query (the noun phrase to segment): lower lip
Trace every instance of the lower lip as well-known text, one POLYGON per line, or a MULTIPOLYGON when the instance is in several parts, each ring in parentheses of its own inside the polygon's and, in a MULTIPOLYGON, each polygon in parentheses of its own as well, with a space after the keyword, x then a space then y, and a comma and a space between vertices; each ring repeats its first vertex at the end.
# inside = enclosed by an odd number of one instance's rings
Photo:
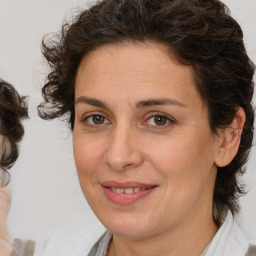
POLYGON ((157 187, 152 187, 152 188, 134 193, 130 194, 119 194, 112 191, 112 190, 105 187, 103 187, 104 192, 107 198, 112 202, 119 205, 129 205, 145 197, 151 193, 157 187))

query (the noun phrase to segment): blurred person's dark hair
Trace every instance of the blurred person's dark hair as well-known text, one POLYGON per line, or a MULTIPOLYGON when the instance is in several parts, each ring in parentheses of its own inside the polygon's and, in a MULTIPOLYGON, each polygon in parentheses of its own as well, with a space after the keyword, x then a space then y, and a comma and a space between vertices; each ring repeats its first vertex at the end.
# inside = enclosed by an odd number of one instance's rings
POLYGON ((14 163, 18 157, 19 153, 18 148, 18 142, 20 142, 24 134, 24 129, 22 125, 21 120, 28 117, 28 111, 26 101, 26 97, 21 97, 12 85, 1 79, 0 80, 0 187, 8 184, 9 180, 9 174, 8 169, 11 168, 14 163))

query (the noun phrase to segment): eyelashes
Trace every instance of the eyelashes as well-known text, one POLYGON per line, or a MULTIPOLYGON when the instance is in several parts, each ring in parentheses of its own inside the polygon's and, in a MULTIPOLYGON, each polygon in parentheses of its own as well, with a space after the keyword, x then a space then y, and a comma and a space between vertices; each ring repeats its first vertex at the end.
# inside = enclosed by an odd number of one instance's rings
MULTIPOLYGON (((158 129, 167 128, 176 123, 175 119, 165 114, 160 113, 156 112, 158 113, 152 113, 148 114, 143 118, 147 119, 140 124, 143 126, 150 127, 158 129)), ((106 126, 111 125, 111 122, 105 115, 96 113, 94 114, 88 115, 82 118, 81 122, 87 126, 93 128, 102 128, 106 126)))
POLYGON ((86 122, 90 124, 91 125, 101 125, 107 123, 108 123, 107 118, 103 116, 98 114, 93 114, 95 115, 91 115, 83 119, 83 122, 86 122))
POLYGON ((154 115, 147 119, 146 122, 149 124, 147 125, 161 127, 165 127, 171 124, 175 123, 175 121, 169 117, 165 115, 159 114, 155 114, 157 115, 154 115))

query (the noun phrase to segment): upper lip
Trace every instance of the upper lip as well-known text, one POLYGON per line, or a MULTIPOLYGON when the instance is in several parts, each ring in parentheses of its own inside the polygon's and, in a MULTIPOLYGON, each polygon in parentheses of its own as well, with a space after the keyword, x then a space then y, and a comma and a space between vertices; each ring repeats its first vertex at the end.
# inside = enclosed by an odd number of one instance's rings
POLYGON ((100 184, 105 187, 120 188, 126 189, 127 188, 150 188, 158 186, 155 184, 148 184, 132 181, 123 182, 111 181, 105 181, 100 184))

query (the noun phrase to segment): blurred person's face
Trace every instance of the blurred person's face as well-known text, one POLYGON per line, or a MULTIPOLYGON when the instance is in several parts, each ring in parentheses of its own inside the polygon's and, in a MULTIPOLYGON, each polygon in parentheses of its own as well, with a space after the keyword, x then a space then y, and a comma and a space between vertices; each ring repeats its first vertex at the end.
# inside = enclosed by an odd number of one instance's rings
MULTIPOLYGON (((0 134, 0 168, 2 164, 2 162, 4 162, 6 160, 11 153, 11 144, 9 140, 7 138, 0 134)), ((1 126, 1 122, 0 120, 0 124, 1 126)))
POLYGON ((102 223, 112 232, 123 236, 138 237, 152 236, 181 226, 188 225, 195 219, 212 212, 212 199, 217 168, 215 164, 219 142, 218 136, 212 133, 209 125, 207 108, 203 103, 197 91, 191 67, 179 64, 167 52, 163 46, 151 43, 134 45, 130 44, 119 46, 113 45, 101 47, 82 60, 78 71, 75 87, 75 118, 73 138, 75 162, 82 190, 91 208, 102 223))

